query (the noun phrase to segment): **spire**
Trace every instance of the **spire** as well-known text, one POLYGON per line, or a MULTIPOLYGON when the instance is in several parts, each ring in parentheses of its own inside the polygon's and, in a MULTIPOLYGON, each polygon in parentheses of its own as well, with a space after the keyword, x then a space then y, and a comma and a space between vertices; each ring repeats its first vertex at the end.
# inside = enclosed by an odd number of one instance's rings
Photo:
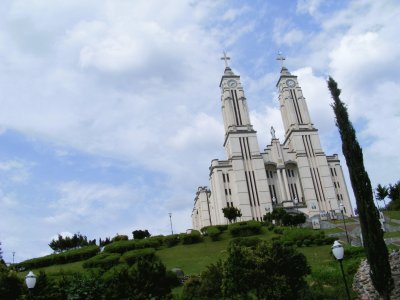
POLYGON ((286 58, 279 50, 276 60, 277 60, 281 62, 281 76, 284 75, 291 75, 291 74, 288 70, 284 65, 284 60, 286 60, 286 58))
POLYGON ((224 76, 230 76, 235 75, 231 69, 228 64, 228 62, 230 59, 230 57, 228 57, 226 52, 224 50, 223 53, 223 57, 221 57, 221 60, 224 60, 225 66, 224 76))

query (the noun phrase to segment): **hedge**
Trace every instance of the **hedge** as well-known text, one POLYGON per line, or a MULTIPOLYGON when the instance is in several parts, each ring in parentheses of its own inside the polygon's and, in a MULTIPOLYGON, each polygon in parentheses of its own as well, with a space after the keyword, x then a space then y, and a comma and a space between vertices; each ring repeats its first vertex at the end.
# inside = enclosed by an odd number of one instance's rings
POLYGON ((180 243, 180 238, 178 234, 172 234, 174 235, 169 235, 164 238, 164 244, 168 247, 172 247, 180 243))
POLYGON ((95 256, 87 260, 83 263, 83 267, 86 268, 100 268, 104 270, 108 270, 119 262, 121 255, 118 253, 102 253, 100 254, 95 256))
POLYGON ((261 239, 257 237, 239 237, 232 239, 230 242, 230 244, 234 245, 247 247, 251 248, 255 248, 261 241, 261 239))
POLYGON ((70 250, 57 254, 53 254, 37 258, 27 260, 22 262, 15 265, 17 269, 22 270, 38 268, 59 264, 64 264, 79 261, 85 260, 96 255, 100 250, 98 246, 94 245, 91 245, 86 247, 75 249, 70 250))
POLYGON ((262 225, 260 222, 256 221, 249 221, 245 222, 241 222, 229 225, 228 228, 230 232, 231 235, 235 237, 244 236, 248 236, 253 235, 260 234, 262 225))
POLYGON ((193 231, 189 234, 186 234, 182 235, 182 238, 183 244, 192 244, 197 243, 202 241, 203 239, 199 231, 195 230, 191 230, 193 231))
POLYGON ((125 253, 121 256, 120 261, 121 262, 128 264, 130 266, 132 265, 140 259, 144 258, 146 259, 150 259, 154 258, 156 249, 152 248, 147 248, 145 249, 141 249, 129 251, 125 253))
POLYGON ((160 241, 160 239, 156 238, 157 239, 148 238, 147 239, 139 240, 118 241, 107 245, 104 250, 105 252, 116 253, 121 253, 121 254, 131 250, 141 249, 148 248, 157 248, 161 246, 162 245, 160 241))

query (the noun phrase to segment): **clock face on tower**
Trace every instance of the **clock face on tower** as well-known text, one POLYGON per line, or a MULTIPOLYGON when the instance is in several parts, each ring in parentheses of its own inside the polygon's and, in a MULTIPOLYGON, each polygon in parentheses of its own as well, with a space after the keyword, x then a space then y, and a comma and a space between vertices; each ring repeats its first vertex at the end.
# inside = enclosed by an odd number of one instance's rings
POLYGON ((296 84, 294 80, 290 79, 286 80, 286 82, 287 86, 292 88, 295 87, 296 84))
POLYGON ((237 86, 237 82, 234 80, 229 80, 227 83, 230 88, 235 88, 237 86))

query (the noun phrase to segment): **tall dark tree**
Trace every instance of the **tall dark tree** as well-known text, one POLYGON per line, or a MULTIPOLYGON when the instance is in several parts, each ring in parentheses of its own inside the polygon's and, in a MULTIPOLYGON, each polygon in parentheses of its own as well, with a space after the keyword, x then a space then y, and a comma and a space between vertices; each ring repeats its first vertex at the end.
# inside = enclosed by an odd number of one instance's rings
POLYGON ((349 118, 346 106, 340 99, 341 90, 337 88, 337 83, 330 77, 328 81, 328 86, 334 101, 332 105, 336 118, 336 124, 339 130, 342 142, 342 149, 350 174, 350 178, 358 209, 363 240, 367 258, 370 265, 370 275, 374 286, 381 296, 385 299, 390 299, 390 293, 393 287, 393 281, 388 256, 388 251, 383 238, 383 233, 379 219, 379 213, 373 201, 373 192, 370 180, 364 166, 362 150, 357 140, 355 130, 349 118))
POLYGON ((376 193, 376 197, 379 201, 383 201, 384 203, 384 207, 386 208, 385 198, 388 196, 388 188, 385 186, 380 185, 382 184, 378 184, 377 188, 375 189, 376 193))

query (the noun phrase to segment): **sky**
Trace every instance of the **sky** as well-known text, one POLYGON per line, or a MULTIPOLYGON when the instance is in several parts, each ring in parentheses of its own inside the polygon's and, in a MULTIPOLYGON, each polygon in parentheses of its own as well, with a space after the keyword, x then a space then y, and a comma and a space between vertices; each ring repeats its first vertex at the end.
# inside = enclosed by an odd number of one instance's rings
POLYGON ((223 149, 224 133, 220 101, 219 82, 224 70, 224 62, 220 60, 223 50, 231 57, 230 66, 241 77, 254 127, 258 134, 261 152, 270 141, 269 127, 274 126, 277 135, 283 143, 283 129, 275 85, 279 77, 280 65, 275 59, 279 50, 286 56, 285 65, 298 79, 326 154, 338 153, 347 174, 326 81, 331 75, 338 83, 364 153, 365 164, 373 185, 394 183, 399 180, 400 160, 398 153, 400 146, 400 42, 400 2, 395 0, 324 1, 320 0, 276 1, 269 0, 237 1, 129 0, 3 0, 0 4, 0 240, 4 259, 10 263, 15 251, 15 262, 52 253, 48 243, 59 233, 65 235, 79 232, 90 239, 112 237, 119 233, 132 237, 132 230, 148 229, 152 235, 170 234, 170 212, 174 232, 182 232, 191 227, 191 212, 197 187, 208 185, 209 167, 212 158, 227 159, 223 149))

